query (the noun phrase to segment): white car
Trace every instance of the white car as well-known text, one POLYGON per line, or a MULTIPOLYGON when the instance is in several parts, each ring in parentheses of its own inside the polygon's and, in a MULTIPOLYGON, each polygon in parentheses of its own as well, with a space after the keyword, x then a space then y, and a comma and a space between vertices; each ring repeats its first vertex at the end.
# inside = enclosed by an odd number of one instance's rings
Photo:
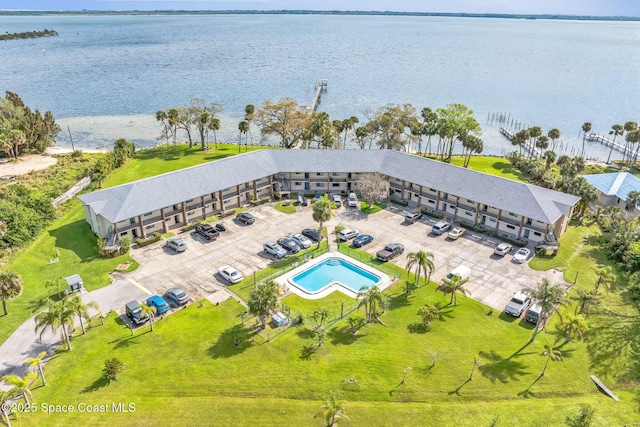
POLYGON ((526 262, 530 254, 530 250, 524 247, 519 249, 513 257, 513 261, 520 264, 526 262))
POLYGON ((182 239, 175 237, 174 237, 167 239, 166 246, 172 249, 176 252, 182 252, 186 250, 187 246, 185 242, 182 239))
POLYGON ((506 243, 499 243, 494 250, 494 254, 501 256, 503 256, 510 252, 512 250, 512 246, 506 243))
POLYGON ((239 282, 243 280, 243 275, 237 270, 231 266, 225 265, 218 269, 219 274, 225 279, 234 284, 239 282))
POLYGON ((348 196, 348 206, 351 207, 357 207, 358 205, 358 201, 357 197, 355 193, 351 192, 348 196))
POLYGON ((340 241, 346 241, 350 240, 354 238, 359 234, 358 230, 354 229, 346 228, 339 232, 338 239, 340 241))
POLYGON ((283 258, 287 255, 287 251, 279 245, 276 243, 271 241, 267 241, 269 242, 264 243, 263 247, 264 251, 274 256, 279 259, 283 258))
POLYGON ((448 236, 449 239, 456 240, 462 236, 466 231, 464 228, 460 228, 456 227, 449 231, 448 236))
POLYGON ((289 237, 295 242, 303 249, 307 249, 311 247, 312 243, 310 239, 309 239, 303 235, 298 233, 294 234, 291 234, 289 237))

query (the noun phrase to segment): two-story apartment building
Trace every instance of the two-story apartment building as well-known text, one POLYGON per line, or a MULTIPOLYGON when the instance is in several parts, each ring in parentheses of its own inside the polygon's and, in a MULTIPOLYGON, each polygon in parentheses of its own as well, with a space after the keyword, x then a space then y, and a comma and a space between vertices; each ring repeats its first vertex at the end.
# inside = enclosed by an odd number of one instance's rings
POLYGON ((344 193, 357 190, 357 181, 361 173, 378 172, 387 176, 395 196, 409 201, 411 207, 424 207, 443 213, 452 220, 484 225, 488 228, 519 238, 526 238, 533 241, 543 241, 548 232, 558 237, 564 233, 579 197, 392 150, 276 150, 268 149, 238 155, 79 196, 84 205, 86 219, 95 233, 102 237, 144 237, 156 231, 163 233, 226 210, 246 205, 253 198, 273 197, 275 193, 344 193))

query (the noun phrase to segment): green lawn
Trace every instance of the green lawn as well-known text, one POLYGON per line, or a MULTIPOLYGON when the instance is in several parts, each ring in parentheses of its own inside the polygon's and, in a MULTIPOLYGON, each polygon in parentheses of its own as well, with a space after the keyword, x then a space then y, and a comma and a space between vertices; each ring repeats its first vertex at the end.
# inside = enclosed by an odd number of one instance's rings
MULTIPOLYGON (((563 353, 563 362, 551 362, 545 377, 538 378, 545 361, 544 346, 559 339, 552 329, 527 346, 531 328, 500 316, 486 316, 486 306, 460 296, 457 308, 444 308, 442 321, 435 322, 430 333, 411 333, 408 326, 419 321, 417 311, 423 304, 446 303, 449 299, 428 286, 407 299, 400 288, 390 289, 391 307, 381 318, 388 325, 369 324, 353 336, 342 321, 329 328, 325 344, 316 350, 306 326, 294 327, 264 345, 250 340, 235 348, 227 331, 241 322, 237 314, 244 309, 233 299, 214 307, 209 302, 194 304, 157 322, 153 334, 146 325, 132 335, 113 314, 108 317, 105 326, 91 327, 86 336, 75 337, 72 353, 61 351, 47 366, 47 386, 34 389, 36 403, 104 405, 119 402, 135 404, 135 416, 117 413, 22 414, 14 426, 137 424, 141 420, 154 425, 198 425, 214 423, 221 425, 318 425, 311 417, 318 411, 321 398, 334 390, 342 393, 352 425, 488 425, 497 418, 518 425, 538 425, 536 420, 544 420, 544 425, 558 425, 583 402, 597 407, 596 425, 621 425, 636 419, 636 396, 627 384, 613 389, 623 400, 616 403, 597 392, 588 376, 592 363, 585 342, 558 343, 563 353), (123 360, 125 368, 118 380, 109 384, 100 378, 104 359, 114 357, 123 360), (481 365, 470 382, 471 362, 478 353, 481 365), (404 384, 400 384, 402 371, 411 367, 404 384), (431 354, 437 352, 437 364, 433 365, 431 354)), ((603 372, 599 377, 611 386, 616 375, 603 372)), ((254 333, 247 321, 246 333, 254 333)))
MULTIPOLYGON (((524 182, 529 182, 528 177, 515 168, 505 159, 500 157, 486 156, 472 156, 469 165, 469 169, 471 169, 489 174, 524 182)), ((462 166, 464 160, 462 156, 453 156, 451 163, 458 166, 462 166)))
POLYGON ((296 202, 288 201, 284 201, 286 202, 281 202, 274 205, 275 209, 286 214, 292 214, 296 212, 298 203, 296 202))
POLYGON ((386 208, 386 204, 377 202, 372 205, 369 205, 366 201, 362 201, 361 204, 361 211, 366 214, 374 214, 386 208))

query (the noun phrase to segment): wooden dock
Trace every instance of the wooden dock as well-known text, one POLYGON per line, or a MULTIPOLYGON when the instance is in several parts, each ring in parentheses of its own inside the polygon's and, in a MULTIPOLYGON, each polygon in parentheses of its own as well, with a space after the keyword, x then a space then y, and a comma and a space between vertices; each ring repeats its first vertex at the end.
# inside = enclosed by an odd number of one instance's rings
POLYGON ((315 84, 315 92, 311 103, 309 107, 310 111, 316 111, 317 108, 320 102, 321 97, 322 93, 326 91, 328 86, 328 80, 326 79, 322 79, 321 81, 315 84))
MULTIPOLYGON (((536 157, 541 157, 542 153, 533 143, 527 140, 523 146, 526 151, 532 154, 536 157)), ((505 126, 500 126, 500 133, 504 136, 510 141, 514 138, 515 134, 512 130, 505 126)))
POLYGON ((623 153, 627 155, 632 155, 634 154, 633 150, 629 149, 624 146, 605 137, 605 136, 594 133, 586 134, 585 138, 587 141, 600 143, 608 147, 613 147, 613 149, 619 152, 623 153))
POLYGON ((610 391, 610 389, 603 384, 595 375, 591 375, 590 377, 595 384, 606 394, 616 401, 619 401, 619 399, 614 393, 610 391))

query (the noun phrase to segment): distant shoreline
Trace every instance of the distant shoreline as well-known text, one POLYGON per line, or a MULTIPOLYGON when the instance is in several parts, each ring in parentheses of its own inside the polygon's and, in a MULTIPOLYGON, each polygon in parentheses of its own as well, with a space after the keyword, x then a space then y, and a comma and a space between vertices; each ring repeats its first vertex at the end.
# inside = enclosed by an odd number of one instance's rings
POLYGON ((101 15, 156 15, 160 16, 177 15, 228 15, 235 14, 258 15, 274 15, 278 14, 299 15, 354 15, 387 16, 411 16, 444 17, 487 18, 512 19, 523 19, 534 20, 538 19, 551 20, 605 21, 640 21, 640 16, 601 16, 549 14, 510 14, 488 13, 453 13, 419 12, 368 11, 344 11, 330 10, 326 11, 308 10, 197 10, 193 11, 185 10, 158 10, 142 11, 138 10, 124 11, 94 11, 90 10, 78 11, 0 11, 0 16, 45 16, 88 15, 92 16, 101 15))

